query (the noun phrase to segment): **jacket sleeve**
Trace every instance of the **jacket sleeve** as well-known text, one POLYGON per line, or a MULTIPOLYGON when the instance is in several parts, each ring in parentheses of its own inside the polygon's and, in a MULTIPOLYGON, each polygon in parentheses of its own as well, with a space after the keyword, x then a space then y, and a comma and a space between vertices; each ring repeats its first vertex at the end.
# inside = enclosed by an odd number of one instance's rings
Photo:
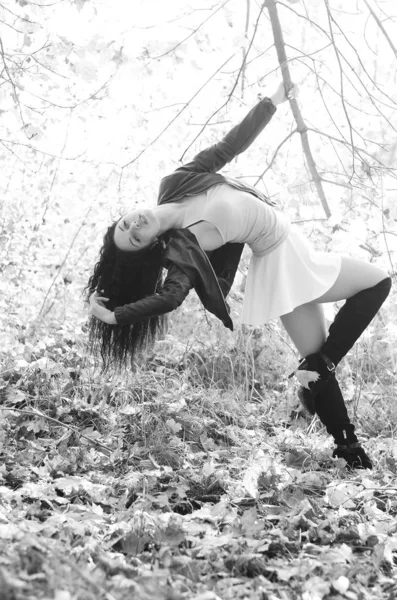
POLYGON ((184 300, 193 286, 189 278, 176 265, 170 265, 163 287, 160 293, 149 296, 136 302, 115 308, 114 313, 118 325, 123 325, 132 324, 171 312, 181 305, 184 300))
POLYGON ((205 172, 216 172, 221 169, 236 156, 247 149, 266 126, 277 109, 269 98, 264 98, 253 108, 239 124, 234 127, 221 141, 197 154, 191 162, 184 165, 178 169, 182 171, 205 172))

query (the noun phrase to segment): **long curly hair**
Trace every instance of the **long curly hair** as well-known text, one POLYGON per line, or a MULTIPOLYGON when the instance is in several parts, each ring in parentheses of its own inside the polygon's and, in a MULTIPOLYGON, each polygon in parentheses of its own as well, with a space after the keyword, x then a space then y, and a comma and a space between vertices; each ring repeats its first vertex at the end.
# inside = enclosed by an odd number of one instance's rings
MULTIPOLYGON (((118 306, 138 301, 161 290, 163 281, 161 259, 163 248, 161 240, 148 249, 135 252, 124 252, 118 249, 114 242, 114 233, 117 221, 108 228, 104 238, 98 261, 85 289, 87 301, 97 291, 101 296, 110 298, 105 307, 111 310, 118 306)), ((164 317, 160 316, 141 321, 131 325, 109 325, 94 317, 90 318, 88 327, 89 331, 88 344, 91 352, 102 357, 104 371, 110 368, 118 370, 122 367, 128 365, 133 367, 137 359, 142 355, 142 351, 150 347, 159 332, 163 329, 164 317)))

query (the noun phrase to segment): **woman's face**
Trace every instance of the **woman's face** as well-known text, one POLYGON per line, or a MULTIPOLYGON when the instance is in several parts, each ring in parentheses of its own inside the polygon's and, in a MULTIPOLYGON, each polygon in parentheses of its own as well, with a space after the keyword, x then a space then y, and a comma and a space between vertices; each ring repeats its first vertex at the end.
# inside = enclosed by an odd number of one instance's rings
POLYGON ((134 251, 141 250, 151 245, 155 240, 159 234, 160 228, 160 224, 157 217, 150 208, 140 209, 138 208, 125 215, 117 222, 114 234, 114 241, 116 246, 123 251, 134 251))

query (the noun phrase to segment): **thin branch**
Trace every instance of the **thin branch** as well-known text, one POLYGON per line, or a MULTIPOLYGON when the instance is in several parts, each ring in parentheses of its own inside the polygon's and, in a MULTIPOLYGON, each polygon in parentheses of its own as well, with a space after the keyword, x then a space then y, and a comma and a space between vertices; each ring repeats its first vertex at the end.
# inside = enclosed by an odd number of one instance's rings
MULTIPOLYGON (((317 169, 311 150, 308 137, 308 129, 301 112, 296 98, 290 98, 289 100, 293 115, 297 125, 297 129, 300 135, 303 151, 306 158, 306 162, 326 216, 329 217, 331 213, 317 169)), ((288 64, 283 35, 279 18, 276 0, 267 0, 265 3, 269 13, 278 60, 281 68, 284 86, 287 93, 293 86, 288 64)))
POLYGON ((395 269, 392 258, 391 253, 389 246, 388 240, 386 236, 386 226, 385 222, 384 205, 383 180, 382 179, 382 186, 380 198, 381 204, 382 229, 383 237, 391 268, 391 272, 394 276, 395 270, 395 269))
MULTIPOLYGON (((247 56, 250 49, 242 48, 242 55, 243 59, 242 63, 243 67, 241 77, 241 92, 242 98, 244 97, 245 85, 245 76, 247 65, 247 56)), ((246 17, 244 34, 246 41, 248 38, 248 33, 250 20, 251 0, 246 0, 246 17)))
POLYGON ((322 27, 308 17, 298 12, 294 9, 290 5, 280 1, 281 0, 277 0, 277 3, 286 8, 292 12, 297 16, 307 21, 312 26, 316 28, 322 32, 328 39, 331 43, 332 42, 331 38, 328 32, 322 27))
MULTIPOLYGON (((327 79, 326 79, 320 74, 311 66, 298 57, 297 60, 312 72, 318 80, 320 80, 328 87, 338 96, 340 97, 340 92, 331 85, 327 79)), ((351 103, 349 100, 345 99, 346 104, 356 111, 357 111, 367 116, 372 117, 376 117, 378 116, 367 112, 351 103)))
POLYGON ((214 6, 207 8, 197 8, 193 9, 189 12, 183 14, 169 20, 154 25, 142 26, 134 26, 130 27, 127 31, 133 30, 134 29, 143 30, 152 29, 158 27, 163 27, 164 25, 168 25, 169 23, 173 23, 180 20, 185 18, 188 17, 195 12, 213 10, 214 6))
POLYGON ((113 73, 98 89, 87 97, 83 99, 72 105, 63 105, 57 104, 52 101, 37 95, 32 92, 28 90, 23 90, 32 96, 57 108, 66 109, 74 109, 83 104, 95 98, 97 94, 105 88, 110 81, 114 77, 113 73))
MULTIPOLYGON (((138 160, 153 144, 157 142, 160 137, 164 134, 186 109, 206 86, 223 67, 236 55, 237 51, 236 51, 213 73, 189 100, 188 102, 184 104, 183 108, 179 110, 175 117, 161 130, 159 134, 132 159, 121 167, 122 171, 129 166, 138 160)), ((120 182, 119 185, 120 188, 120 182)))
POLYGON ((160 107, 156 107, 147 111, 143 111, 143 114, 148 114, 154 112, 159 112, 159 111, 175 107, 175 106, 179 106, 185 104, 182 102, 178 102, 180 103, 175 103, 173 104, 160 107))
POLYGON ((36 174, 36 172, 23 161, 13 150, 7 147, 6 143, 2 140, 0 138, 0 144, 9 152, 19 161, 23 164, 25 168, 26 168, 32 173, 36 174))
MULTIPOLYGON (((357 81, 364 90, 368 98, 381 117, 387 122, 394 131, 397 131, 396 129, 389 119, 379 108, 378 104, 381 104, 386 107, 394 111, 396 110, 395 106, 391 106, 379 98, 376 98, 368 89, 354 68, 343 54, 340 55, 343 60, 348 66, 353 75, 355 76, 357 81)), ((362 97, 363 97, 358 91, 350 78, 344 70, 345 76, 356 92, 362 97)))
MULTIPOLYGON (((309 222, 318 221, 327 221, 327 218, 325 217, 321 217, 323 218, 317 218, 305 219, 295 220, 291 221, 292 223, 297 224, 309 222)), ((312 183, 310 182, 312 181, 308 182, 306 183, 312 183)))
MULTIPOLYGON (((374 189, 374 185, 366 185, 363 180, 358 174, 356 177, 352 179, 352 183, 350 185, 351 188, 355 187, 361 190, 367 190, 373 193, 374 189)), ((320 170, 320 176, 322 177, 325 175, 333 175, 339 177, 344 177, 348 178, 351 177, 347 174, 336 171, 324 170, 320 170)), ((333 144, 332 140, 329 142, 333 144)), ((378 205, 373 205, 376 206, 378 205)))
POLYGON ((333 47, 334 49, 336 58, 339 66, 340 82, 341 101, 343 110, 344 111, 349 130, 351 147, 352 159, 352 169, 353 175, 355 172, 355 159, 354 146, 353 127, 347 109, 345 102, 344 95, 344 81, 343 79, 344 73, 339 55, 340 53, 335 41, 334 36, 332 24, 333 18, 330 12, 329 4, 329 0, 323 0, 326 8, 330 33, 333 47))
MULTIPOLYGON (((2 3, 0 4, 1 8, 2 8, 7 11, 18 19, 22 18, 21 17, 21 16, 17 14, 12 11, 6 6, 2 3)), ((32 22, 30 21, 29 21, 30 23, 32 22)))
POLYGON ((271 168, 275 160, 278 153, 281 148, 298 130, 299 129, 295 128, 287 135, 277 147, 272 157, 265 170, 258 177, 254 184, 255 187, 258 183, 271 168))
MULTIPOLYGON (((245 66, 247 67, 257 60, 263 56, 272 48, 274 44, 271 44, 270 46, 250 60, 248 61, 246 61, 246 65, 245 66)), ((232 75, 238 71, 238 69, 235 69, 231 71, 224 71, 225 74, 232 75)))
POLYGON ((190 33, 187 37, 182 40, 175 46, 171 49, 161 54, 151 58, 145 66, 145 68, 154 60, 160 59, 169 54, 173 52, 184 43, 199 31, 203 25, 204 25, 216 14, 231 0, 225 0, 216 10, 203 21, 201 22, 199 26, 190 33))
POLYGON ((41 223, 44 224, 46 215, 50 205, 51 196, 54 185, 58 175, 59 166, 66 148, 67 143, 68 141, 70 126, 73 114, 73 112, 71 109, 69 116, 69 118, 66 129, 64 142, 61 150, 59 159, 57 164, 53 172, 52 178, 48 192, 47 197, 44 203, 44 210, 43 214, 41 218, 41 223))
POLYGON ((295 47, 290 44, 286 43, 285 45, 290 48, 297 51, 297 52, 301 52, 301 54, 297 56, 292 57, 292 58, 288 60, 291 61, 303 58, 309 58, 314 62, 319 62, 324 66, 325 66, 325 62, 318 59, 313 59, 312 57, 316 54, 328 48, 333 44, 330 42, 324 46, 312 52, 308 53, 303 52, 302 50, 295 47))
MULTIPOLYGON (((249 87, 255 86, 259 83, 260 83, 266 78, 273 73, 279 70, 280 66, 278 64, 278 66, 274 68, 269 71, 263 76, 256 81, 252 83, 249 87)), ((311 54, 302 54, 301 56, 297 56, 289 58, 286 61, 287 64, 291 63, 296 60, 300 61, 304 64, 306 64, 302 61, 301 61, 301 57, 305 57, 306 56, 311 58, 311 54)), ((318 50, 313 52, 312 54, 319 52, 324 49, 324 48, 322 48, 318 50)), ((292 46, 288 44, 284 45, 292 48, 298 50, 292 46)), ((328 44, 325 48, 327 47, 332 44, 328 44)), ((301 52, 301 49, 297 51, 301 52)), ((269 48, 270 49, 274 44, 269 48)))
POLYGON ((25 126, 25 122, 23 116, 21 106, 19 100, 18 94, 15 83, 9 71, 8 66, 6 60, 4 48, 1 36, 0 38, 0 50, 2 57, 4 68, 7 74, 9 82, 13 88, 15 101, 18 106, 20 116, 22 124, 25 126))
POLYGON ((349 183, 345 183, 336 181, 334 181, 321 177, 321 181, 324 183, 328 183, 334 185, 349 189, 352 187, 351 181, 349 178, 349 183))
MULTIPOLYGON (((342 139, 336 138, 336 137, 312 127, 307 127, 307 130, 328 138, 344 145, 350 147, 350 143, 342 139)), ((379 159, 366 150, 360 147, 354 146, 355 150, 361 152, 365 154, 380 164, 384 168, 393 171, 394 169, 388 167, 379 159)), ((363 160, 361 156, 361 160, 363 160)))
MULTIPOLYGON (((9 140, 0 139, 0 143, 9 151, 15 154, 14 152, 7 147, 7 143, 16 146, 21 146, 30 150, 33 152, 37 152, 43 155, 53 158, 61 159, 67 161, 72 161, 79 160, 81 156, 85 155, 85 151, 80 154, 72 157, 66 157, 52 154, 36 148, 29 144, 25 144, 21 142, 17 142, 9 140)), ((113 163, 102 163, 105 164, 115 164, 113 163)), ((86 162, 92 162, 91 160, 86 162)))
POLYGON ((354 45, 349 39, 339 24, 335 19, 330 12, 330 16, 333 22, 337 27, 345 40, 355 54, 359 63, 363 70, 363 71, 371 82, 375 89, 386 97, 392 104, 396 105, 397 103, 387 94, 379 87, 377 83, 370 74, 367 70, 365 64, 362 60, 359 53, 354 45))
MULTIPOLYGON (((339 128, 331 113, 325 100, 321 86, 319 80, 319 75, 317 71, 316 64, 316 59, 313 59, 311 54, 305 56, 312 61, 313 65, 312 67, 306 64, 303 60, 301 62, 300 57, 296 57, 299 61, 314 72, 316 78, 317 86, 322 102, 327 113, 331 121, 341 137, 344 138, 343 132, 339 128)), ((334 150, 339 161, 340 159, 338 153, 334 149, 334 150)), ((298 49, 292 46, 288 45, 290 47, 295 50, 299 51, 298 49)), ((342 169, 345 168, 341 160, 342 169)), ((324 47, 327 48, 331 45, 331 43, 324 47)))
POLYGON ((15 27, 11 25, 5 21, 4 21, 0 19, 0 22, 4 24, 5 25, 10 28, 17 33, 23 34, 24 32, 15 28, 15 27))
POLYGON ((80 432, 79 429, 71 425, 62 422, 54 418, 47 415, 36 409, 32 411, 17 408, 13 407, 6 407, 2 406, 0 410, 5 411, 16 412, 30 416, 37 417, 45 418, 49 421, 66 428, 72 431, 79 436, 87 440, 90 444, 94 446, 99 447, 105 450, 110 454, 112 453, 112 449, 89 437, 80 432))
POLYGON ((385 37, 396 58, 397 58, 397 50, 392 41, 389 35, 384 27, 382 23, 373 10, 368 1, 369 0, 363 0, 373 18, 385 37))
POLYGON ((38 314, 38 319, 42 315, 49 295, 63 268, 71 252, 75 242, 80 232, 85 225, 86 224, 86 220, 94 206, 94 202, 92 202, 80 224, 73 238, 66 254, 63 260, 59 266, 57 272, 52 281, 49 287, 45 296, 38 314))
POLYGON ((259 24, 260 18, 263 12, 264 6, 262 6, 259 12, 255 25, 253 33, 251 40, 244 57, 233 86, 227 97, 226 101, 219 107, 214 111, 206 121, 198 133, 192 141, 184 151, 179 161, 182 162, 185 155, 191 147, 200 136, 214 116, 219 113, 222 109, 226 107, 230 100, 239 82, 240 76, 243 72, 245 63, 251 49, 257 33, 259 24))
MULTIPOLYGON (((278 0, 277 3, 283 6, 293 13, 298 17, 306 21, 311 25, 316 28, 324 34, 330 42, 332 41, 330 36, 328 32, 321 26, 317 23, 313 21, 308 17, 298 12, 290 5, 278 0)), ((369 93, 364 83, 360 79, 359 75, 354 71, 356 70, 352 67, 342 53, 341 58, 347 63, 349 67, 365 90, 367 94, 375 108, 384 119, 394 128, 391 124, 387 118, 380 110, 376 103, 374 102, 372 94, 369 93)), ((387 107, 395 110, 395 108, 388 105, 379 99, 377 99, 377 102, 382 104, 387 107)), ((348 79, 351 85, 356 89, 350 79, 348 79)), ((346 72, 345 75, 347 77, 346 72)))
POLYGON ((26 57, 30 57, 42 51, 43 50, 49 49, 52 45, 52 43, 48 43, 49 39, 48 37, 47 39, 43 45, 36 50, 32 51, 28 53, 20 52, 15 51, 14 54, 17 55, 21 55, 26 57))
POLYGON ((68 77, 62 74, 58 73, 54 70, 46 65, 42 63, 32 54, 33 55, 30 55, 26 58, 30 58, 34 61, 40 66, 44 69, 45 69, 58 76, 65 79, 69 79, 68 77))

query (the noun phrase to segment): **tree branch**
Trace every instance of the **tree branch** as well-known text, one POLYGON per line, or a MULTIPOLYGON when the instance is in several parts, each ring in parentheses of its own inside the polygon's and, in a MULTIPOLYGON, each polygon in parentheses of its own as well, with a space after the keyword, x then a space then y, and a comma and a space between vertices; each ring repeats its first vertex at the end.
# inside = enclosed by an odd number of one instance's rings
POLYGON ((185 150, 179 160, 182 162, 185 155, 191 147, 200 136, 206 127, 213 117, 225 107, 226 107, 230 100, 239 82, 240 76, 243 72, 245 63, 251 49, 258 29, 259 21, 263 11, 263 5, 259 12, 254 29, 254 31, 247 51, 243 57, 243 61, 241 65, 233 86, 227 97, 226 101, 218 108, 213 112, 202 127, 199 132, 185 150))
POLYGON ((336 20, 332 15, 330 10, 329 15, 333 22, 336 26, 347 43, 355 54, 360 65, 366 75, 376 90, 386 97, 392 104, 396 105, 397 103, 387 94, 379 87, 377 83, 370 74, 367 69, 356 48, 347 36, 344 31, 336 20))
POLYGON ((26 168, 32 173, 36 174, 36 172, 23 161, 13 150, 7 147, 7 146, 3 139, 2 141, 0 138, 0 144, 9 152, 19 161, 23 164, 25 168, 26 168))
POLYGON ((271 159, 266 168, 257 179, 254 184, 255 187, 258 183, 272 166, 278 153, 281 148, 298 130, 297 128, 296 128, 291 131, 277 147, 271 159))
MULTIPOLYGON (((380 166, 373 168, 377 168, 389 171, 391 173, 396 170, 391 167, 387 167, 382 161, 372 154, 366 150, 360 147, 355 146, 355 149, 360 159, 366 164, 367 164, 365 160, 359 155, 359 151, 360 152, 366 155, 378 163, 380 166)), ((334 136, 311 127, 307 127, 307 131, 312 131, 317 134, 344 145, 350 147, 350 143, 342 139, 337 138, 334 136)))
POLYGON ((109 455, 112 453, 112 449, 89 437, 80 432, 78 428, 60 421, 59 420, 49 416, 42 412, 36 409, 31 411, 23 409, 19 409, 14 407, 6 407, 2 406, 0 410, 5 411, 16 412, 30 416, 43 418, 62 427, 67 428, 80 437, 86 440, 95 447, 99 447, 106 451, 109 455))
MULTIPOLYGON (((246 65, 245 66, 247 67, 257 60, 263 56, 272 48, 274 44, 271 44, 270 46, 250 60, 246 61, 246 65)), ((230 75, 234 75, 233 74, 240 69, 235 69, 231 71, 225 71, 223 72, 230 75)), ((249 87, 256 84, 249 84, 251 85, 247 87, 249 87)))
POLYGON ((95 200, 94 200, 89 207, 76 232, 74 236, 63 260, 58 269, 56 274, 53 279, 47 291, 38 314, 38 319, 42 315, 49 295, 51 290, 55 284, 71 252, 75 242, 82 229, 86 224, 86 220, 94 206, 95 200))
POLYGON ((23 124, 25 133, 26 133, 25 126, 26 125, 24 119, 22 112, 21 106, 19 100, 18 94, 15 83, 9 71, 8 66, 6 60, 4 48, 2 39, 0 36, 0 52, 2 56, 3 65, 7 75, 9 83, 10 83, 13 89, 15 101, 18 107, 19 112, 22 124, 23 124))
MULTIPOLYGON (((244 97, 245 85, 245 73, 247 65, 247 58, 250 46, 249 45, 248 49, 242 47, 242 58, 243 56, 242 64, 243 66, 241 74, 241 92, 242 98, 244 97)), ((245 29, 244 34, 247 41, 248 39, 248 34, 250 19, 251 0, 246 0, 246 16, 245 29)))
MULTIPOLYGON (((308 129, 301 112, 296 98, 290 98, 290 103, 294 118, 297 124, 297 129, 300 134, 303 151, 305 155, 307 164, 321 202, 322 206, 327 217, 330 217, 331 213, 316 166, 311 150, 308 137, 308 129)), ((264 3, 268 10, 272 28, 278 59, 281 69, 284 84, 286 91, 289 91, 293 86, 287 60, 286 50, 277 9, 276 0, 268 0, 264 3)))
POLYGON ((340 86, 341 100, 343 111, 344 111, 349 130, 351 147, 352 163, 352 169, 353 175, 355 172, 355 161, 354 144, 353 129, 349 114, 348 113, 344 97, 344 82, 343 78, 344 74, 339 54, 339 50, 335 42, 333 30, 332 25, 332 17, 330 11, 328 0, 324 0, 326 8, 328 20, 329 27, 332 43, 335 53, 336 58, 339 66, 340 80, 340 86))
POLYGON ((236 54, 238 52, 236 51, 213 73, 189 100, 189 101, 184 104, 183 108, 179 110, 175 117, 167 124, 153 140, 138 153, 138 155, 124 165, 122 167, 122 171, 129 166, 138 160, 146 151, 151 146, 158 141, 158 140, 180 116, 199 94, 214 77, 236 54))
MULTIPOLYGON (((322 102, 327 113, 331 121, 341 137, 344 138, 344 136, 342 132, 339 128, 331 113, 325 100, 321 86, 319 80, 319 75, 317 71, 316 64, 317 60, 313 58, 311 54, 303 56, 309 58, 312 62, 313 66, 311 67, 298 57, 294 57, 300 62, 304 64, 307 68, 311 69, 314 73, 316 78, 317 86, 322 102)), ((297 51, 301 51, 296 48, 288 44, 288 46, 297 51)), ((331 45, 331 43, 324 47, 327 48, 331 45)), ((338 159, 340 158, 336 152, 338 159)))
POLYGON ((225 0, 216 10, 203 21, 201 22, 199 26, 190 33, 187 37, 182 40, 171 49, 161 54, 151 58, 145 66, 145 69, 153 60, 157 60, 173 52, 180 46, 184 43, 199 31, 203 25, 204 25, 216 14, 231 0, 225 0))
POLYGON ((330 42, 332 41, 328 31, 327 32, 324 28, 313 21, 308 17, 298 12, 289 5, 284 3, 279 0, 277 0, 277 3, 286 8, 292 12, 297 16, 302 19, 306 20, 312 26, 316 28, 320 31, 327 37, 330 42))
POLYGON ((390 37, 387 32, 382 23, 373 10, 368 1, 369 0, 363 0, 373 18, 386 39, 396 58, 397 58, 397 49, 394 45, 390 37))

